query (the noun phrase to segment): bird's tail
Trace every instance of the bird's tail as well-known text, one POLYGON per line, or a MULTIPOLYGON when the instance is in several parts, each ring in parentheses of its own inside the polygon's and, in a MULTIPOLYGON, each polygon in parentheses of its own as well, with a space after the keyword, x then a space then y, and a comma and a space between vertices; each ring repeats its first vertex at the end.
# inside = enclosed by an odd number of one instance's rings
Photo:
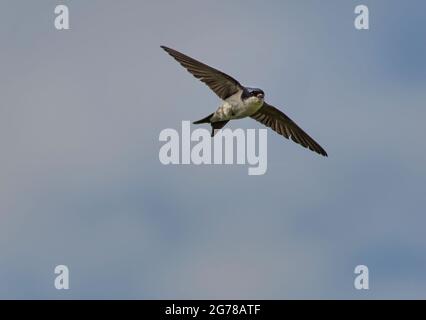
POLYGON ((211 122, 211 118, 213 117, 214 113, 213 113, 208 116, 200 120, 193 122, 193 124, 211 123, 212 129, 211 136, 213 137, 217 132, 219 130, 225 126, 228 121, 229 120, 215 122, 211 122))
POLYGON ((208 116, 200 120, 193 122, 193 124, 199 124, 206 123, 210 123, 210 121, 212 117, 215 114, 213 113, 208 116))

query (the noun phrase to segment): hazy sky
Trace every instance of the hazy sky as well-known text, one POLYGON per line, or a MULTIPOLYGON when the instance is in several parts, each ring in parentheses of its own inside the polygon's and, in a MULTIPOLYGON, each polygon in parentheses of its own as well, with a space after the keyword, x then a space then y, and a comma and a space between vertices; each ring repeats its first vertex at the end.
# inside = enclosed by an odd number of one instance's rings
MULTIPOLYGON (((426 109, 426 3, 420 0, 302 1, 75 1, 1 1, 0 6, 0 220, 0 298, 274 298, 426 298, 426 199, 426 149, 424 144, 426 109), (246 84, 263 88, 268 102, 282 109, 326 148, 330 158, 322 158, 268 130, 268 172, 262 176, 247 176, 247 166, 163 166, 158 158, 160 130, 180 127, 182 120, 198 120, 213 111, 219 104, 218 98, 161 50, 159 45, 171 46, 222 70, 246 84), (69 4, 71 30, 59 31, 54 28, 54 7, 63 3, 69 4), (355 265, 366 264, 370 271, 370 291, 356 291, 353 286, 355 265), (70 291, 58 291, 53 287, 55 265, 66 264, 70 270, 70 291), (366 3, 370 10, 370 31, 359 31, 354 28, 354 7, 366 3)), ((230 128, 262 128, 260 124, 246 118, 229 124, 230 128)))

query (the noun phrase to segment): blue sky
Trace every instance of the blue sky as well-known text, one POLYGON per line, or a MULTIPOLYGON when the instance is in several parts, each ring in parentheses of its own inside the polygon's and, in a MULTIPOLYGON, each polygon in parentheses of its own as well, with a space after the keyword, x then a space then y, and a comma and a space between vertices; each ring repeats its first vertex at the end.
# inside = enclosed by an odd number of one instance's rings
MULTIPOLYGON (((426 240, 424 235, 426 174, 425 119, 426 82, 425 5, 424 1, 287 1, 179 2, 126 0, 121 2, 111 1, 69 2, 71 31, 55 31, 53 10, 60 1, 5 1, 0 4, 1 93, 0 114, 0 217, 0 298, 241 298, 368 298, 424 298, 426 293, 426 240), (181 120, 196 120, 213 111, 219 103, 218 98, 162 51, 159 45, 171 46, 222 70, 246 84, 257 86, 265 90, 267 101, 283 110, 325 147, 330 158, 324 159, 268 131, 268 172, 263 176, 248 176, 245 166, 163 166, 158 159, 160 130, 180 127, 181 120), (354 269, 357 264, 366 264, 370 271, 370 290, 361 292, 353 289, 354 269), (371 30, 358 32, 353 26, 355 5, 369 5, 371 30), (55 265, 64 264, 70 267, 70 291, 58 291, 53 287, 55 265)), ((256 122, 246 119, 229 124, 230 128, 262 128, 256 122)))

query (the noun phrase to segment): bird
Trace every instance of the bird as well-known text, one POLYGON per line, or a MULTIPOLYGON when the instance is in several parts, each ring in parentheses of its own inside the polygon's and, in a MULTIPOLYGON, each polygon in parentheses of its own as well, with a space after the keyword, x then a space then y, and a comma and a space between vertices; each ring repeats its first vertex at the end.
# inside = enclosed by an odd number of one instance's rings
POLYGON ((160 47, 164 50, 196 78, 203 82, 223 101, 216 111, 201 119, 192 123, 197 124, 209 123, 212 128, 212 137, 231 120, 240 119, 249 117, 272 129, 277 133, 312 151, 326 157, 328 156, 327 152, 312 138, 291 119, 280 110, 265 101, 265 94, 263 90, 258 88, 246 87, 232 77, 225 73, 208 65, 194 59, 174 49, 162 45, 160 47))

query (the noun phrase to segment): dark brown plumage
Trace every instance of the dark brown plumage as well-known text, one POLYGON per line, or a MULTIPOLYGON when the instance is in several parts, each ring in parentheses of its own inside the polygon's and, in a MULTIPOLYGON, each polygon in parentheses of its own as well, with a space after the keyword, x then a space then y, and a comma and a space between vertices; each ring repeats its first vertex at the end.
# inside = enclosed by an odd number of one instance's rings
POLYGON ((198 79, 205 83, 212 90, 222 99, 224 100, 237 92, 243 89, 243 87, 238 81, 226 74, 218 70, 200 62, 173 49, 164 46, 160 46, 168 53, 193 75, 198 79))
POLYGON ((292 138, 291 139, 295 142, 307 148, 324 156, 328 156, 325 150, 313 139, 305 132, 292 120, 282 112, 276 108, 264 102, 263 106, 254 114, 250 117, 269 127, 276 132, 288 139, 292 138))

